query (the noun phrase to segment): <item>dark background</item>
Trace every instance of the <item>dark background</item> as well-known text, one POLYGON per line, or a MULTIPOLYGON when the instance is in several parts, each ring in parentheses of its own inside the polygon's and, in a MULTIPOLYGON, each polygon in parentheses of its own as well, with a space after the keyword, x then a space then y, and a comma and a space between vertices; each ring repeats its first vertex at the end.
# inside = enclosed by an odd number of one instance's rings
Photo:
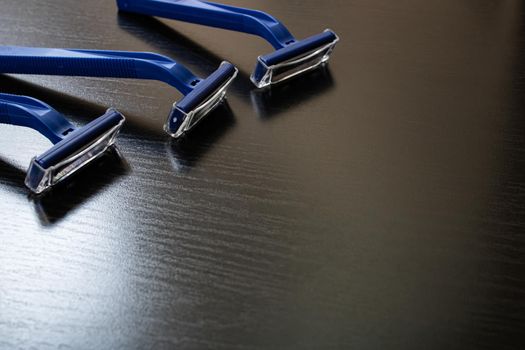
POLYGON ((224 1, 230 4, 262 9, 281 19, 301 39, 330 27, 342 37, 328 67, 265 91, 257 91, 247 79, 258 56, 273 49, 258 37, 172 21, 118 14, 113 0, 0 0, 0 43, 12 45, 152 51, 171 56, 201 76, 209 75, 224 58, 238 65, 241 73, 229 94, 229 107, 220 108, 183 142, 171 142, 161 129, 171 105, 181 95, 169 86, 151 81, 31 76, 0 76, 0 91, 33 96, 51 104, 81 125, 113 106, 125 113, 128 121, 118 142, 123 158, 112 154, 44 198, 32 198, 23 183, 29 160, 51 145, 34 131, 10 126, 0 126, 0 348, 121 349, 525 349, 525 120, 525 68, 524 5, 521 0, 440 0, 224 1))

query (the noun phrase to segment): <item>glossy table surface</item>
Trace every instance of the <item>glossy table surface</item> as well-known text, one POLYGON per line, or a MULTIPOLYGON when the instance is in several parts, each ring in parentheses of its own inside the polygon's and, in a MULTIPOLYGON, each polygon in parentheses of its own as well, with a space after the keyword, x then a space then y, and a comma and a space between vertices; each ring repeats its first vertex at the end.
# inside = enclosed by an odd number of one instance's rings
POLYGON ((230 91, 228 105, 220 108, 182 142, 171 142, 161 129, 168 111, 180 94, 165 84, 149 81, 40 76, 0 75, 0 91, 32 96, 51 104, 81 126, 113 105, 127 115, 127 123, 118 141, 120 154, 109 154, 60 188, 43 197, 31 197, 23 182, 30 159, 50 147, 48 141, 30 129, 0 125, 0 349, 524 349, 525 342, 525 4, 520 0, 401 0, 361 0, 295 1, 230 0, 225 3, 265 10, 283 21, 301 39, 329 27, 342 37, 328 67, 262 92, 253 87, 248 78, 258 56, 273 50, 265 41, 253 36, 167 20, 118 13, 112 0, 0 0, 0 43, 10 45, 152 51, 171 56, 201 76, 209 75, 224 58, 236 64, 242 72, 230 91))

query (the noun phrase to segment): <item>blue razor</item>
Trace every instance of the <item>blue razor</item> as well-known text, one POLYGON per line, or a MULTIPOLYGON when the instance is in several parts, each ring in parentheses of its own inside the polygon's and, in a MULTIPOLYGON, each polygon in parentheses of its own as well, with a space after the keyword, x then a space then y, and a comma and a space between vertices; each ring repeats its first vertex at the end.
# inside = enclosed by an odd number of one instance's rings
POLYGON ((52 75, 125 78, 159 80, 172 86, 179 90, 184 96, 180 101, 174 103, 164 127, 165 131, 174 138, 178 138, 190 130, 224 100, 227 89, 234 79, 238 71, 236 67, 227 62, 223 62, 218 69, 205 79, 198 78, 186 68, 168 57, 152 53, 140 52, 39 48, 0 46, 0 73, 52 75))
POLYGON ((251 76, 252 82, 260 88, 280 82, 315 68, 323 63, 327 62, 339 38, 334 32, 328 29, 322 33, 303 40, 297 40, 281 22, 264 12, 205 1, 195 0, 117 0, 118 10, 167 18, 209 26, 243 32, 260 36, 268 41, 277 50, 272 53, 258 57, 258 61, 255 69, 251 76))
POLYGON ((120 129, 125 119, 116 109, 108 109, 106 113, 81 128, 77 128, 58 112, 48 105, 36 99, 28 97, 0 93, 0 123, 28 127, 34 129, 50 140, 54 145, 47 152, 33 158, 26 175, 25 184, 32 191, 37 194, 41 193, 67 178, 86 165, 103 154, 109 147, 113 145, 120 129))

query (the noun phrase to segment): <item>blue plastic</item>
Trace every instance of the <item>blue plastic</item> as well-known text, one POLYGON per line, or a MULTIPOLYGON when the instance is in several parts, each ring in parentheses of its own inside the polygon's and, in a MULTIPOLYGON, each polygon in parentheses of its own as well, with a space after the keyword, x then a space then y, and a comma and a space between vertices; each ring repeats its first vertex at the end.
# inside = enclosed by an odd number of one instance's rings
MULTIPOLYGON (((210 85, 209 79, 214 80, 211 84, 221 86, 232 81, 237 71, 231 64, 226 63, 218 69, 222 71, 228 66, 231 73, 228 77, 213 75, 207 79, 202 79, 196 76, 183 66, 168 57, 152 53, 119 51, 40 48, 0 46, 0 73, 52 75, 102 77, 146 79, 162 81, 178 89, 185 97, 178 103, 179 109, 186 115, 191 115, 192 110, 184 109, 184 106, 198 106, 206 102, 213 92, 203 87, 210 85), (201 93, 195 94, 196 91, 203 91, 209 93, 201 93), (224 79, 218 82, 214 79, 224 79)), ((166 129, 173 136, 180 136, 192 126, 187 120, 185 130, 175 129, 166 129)), ((167 123, 168 127, 180 127, 184 120, 180 117, 178 125, 167 123)))
POLYGON ((185 128, 183 124, 187 122, 189 128, 194 127, 202 118, 206 114, 220 103, 224 97, 228 86, 236 76, 238 71, 236 67, 229 63, 223 62, 217 70, 206 79, 197 84, 195 88, 174 106, 171 112, 165 127, 167 132, 174 137, 178 137, 177 133, 181 133, 185 128), (191 111, 195 111, 207 101, 212 104, 209 110, 204 111, 200 116, 195 117, 189 116, 190 120, 187 119, 191 111))
POLYGON ((36 160, 42 167, 47 168, 56 164, 65 158, 76 152, 83 147, 99 137, 102 134, 119 124, 124 118, 120 113, 113 109, 104 115, 94 120, 83 127, 72 131, 69 135, 65 137, 53 147, 41 155, 36 158, 36 160))
POLYGON ((285 47, 296 40, 284 25, 272 16, 260 11, 242 8, 211 2, 195 0, 116 0, 119 10, 161 17, 241 32, 260 36, 267 40, 275 49, 280 49, 285 47))
POLYGON ((55 144, 63 140, 68 134, 77 128, 68 121, 65 117, 48 105, 36 99, 30 97, 7 94, 0 93, 0 123, 28 127, 36 130, 55 144))
POLYGON ((303 40, 297 40, 281 22, 264 12, 205 1, 195 0, 117 0, 118 10, 172 19, 247 33, 257 35, 267 40, 277 51, 271 54, 260 57, 258 64, 251 79, 259 88, 291 77, 313 68, 327 61, 330 54, 338 39, 337 35, 328 29, 322 34, 303 40), (290 60, 305 58, 305 55, 311 54, 319 49, 322 56, 318 57, 314 55, 308 57, 309 66, 297 70, 293 66, 288 69, 295 69, 282 79, 278 80, 271 78, 264 80, 266 72, 262 72, 284 63, 290 66, 296 62, 290 64, 290 60), (311 61, 312 57, 318 60, 311 61), (326 52, 322 51, 326 48, 326 52))
POLYGON ((69 166, 63 177, 65 178, 97 157, 111 145, 124 121, 124 117, 116 110, 110 109, 102 116, 80 128, 76 127, 61 114, 48 105, 36 99, 29 97, 0 93, 0 123, 28 127, 37 131, 50 140, 55 145, 41 155, 34 158, 29 169, 25 184, 34 192, 39 193, 54 185, 52 174, 45 173, 62 164, 69 166), (91 154, 82 154, 102 142, 99 152, 91 152, 91 154), (85 157, 83 163, 74 164, 73 160, 81 155, 85 157), (49 179, 44 179, 44 175, 50 175, 49 179), (49 180, 49 183, 42 183, 42 180, 49 180), (67 163, 68 159, 72 162, 67 163))

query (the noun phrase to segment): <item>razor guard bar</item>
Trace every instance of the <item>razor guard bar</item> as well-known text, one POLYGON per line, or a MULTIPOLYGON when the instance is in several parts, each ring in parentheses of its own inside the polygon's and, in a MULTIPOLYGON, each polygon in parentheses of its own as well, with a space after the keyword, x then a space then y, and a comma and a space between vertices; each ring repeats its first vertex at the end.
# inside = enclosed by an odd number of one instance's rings
POLYGON ((40 193, 66 178, 102 154, 106 149, 112 145, 125 119, 117 110, 110 109, 102 116, 80 128, 76 127, 61 114, 48 105, 36 99, 29 97, 0 93, 0 123, 32 128, 40 133, 52 142, 54 146, 40 156, 34 157, 28 170, 25 182, 26 186, 36 193, 40 193))
POLYGON ((229 74, 228 79, 219 81, 213 79, 225 78, 213 74, 204 80, 194 75, 186 68, 168 57, 154 53, 99 50, 86 50, 47 48, 0 46, 0 73, 50 75, 102 77, 140 79, 158 80, 173 86, 185 96, 178 102, 179 108, 183 113, 175 122, 168 120, 166 124, 166 130, 172 137, 177 137, 188 131, 196 124, 189 120, 185 120, 186 116, 192 117, 195 109, 209 101, 210 95, 215 91, 210 91, 209 86, 218 86, 224 88, 224 92, 237 73, 237 69, 229 63, 223 62, 219 68, 220 72, 227 70, 229 74), (180 105, 191 106, 194 109, 183 109, 180 105))
POLYGON ((177 20, 257 35, 268 41, 277 51, 267 55, 260 56, 255 70, 251 78, 253 83, 259 88, 282 81, 314 68, 328 60, 329 56, 339 39, 333 31, 327 29, 321 34, 302 40, 297 40, 281 22, 264 12, 200 0, 116 0, 119 10, 177 20))

